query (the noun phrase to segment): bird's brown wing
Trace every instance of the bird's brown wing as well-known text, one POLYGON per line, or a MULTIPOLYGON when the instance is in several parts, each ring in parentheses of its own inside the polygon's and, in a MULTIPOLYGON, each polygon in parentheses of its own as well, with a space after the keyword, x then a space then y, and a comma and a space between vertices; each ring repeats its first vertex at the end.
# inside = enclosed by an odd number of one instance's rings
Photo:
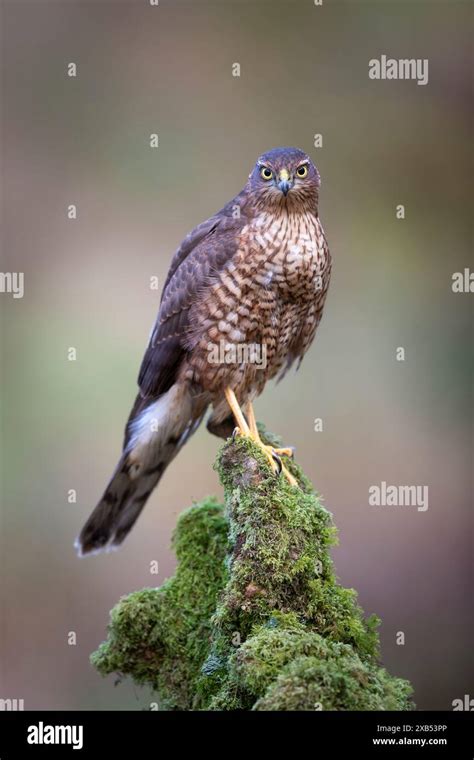
POLYGON ((246 221, 244 198, 238 196, 218 213, 198 226, 185 238, 173 257, 163 291, 158 315, 140 369, 138 381, 142 398, 156 397, 168 390, 175 381, 177 373, 186 353, 186 338, 189 328, 189 310, 206 285, 218 276, 223 266, 236 252, 238 234, 246 221), (241 210, 239 218, 234 218, 233 211, 237 203, 241 210))

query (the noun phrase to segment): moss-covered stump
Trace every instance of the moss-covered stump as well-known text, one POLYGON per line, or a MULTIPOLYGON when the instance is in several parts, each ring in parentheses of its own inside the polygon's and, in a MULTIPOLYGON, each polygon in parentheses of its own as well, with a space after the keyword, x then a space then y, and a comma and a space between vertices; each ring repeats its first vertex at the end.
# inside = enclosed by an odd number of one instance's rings
POLYGON ((225 490, 225 507, 210 498, 188 509, 180 518, 173 540, 178 562, 176 574, 157 589, 144 589, 121 599, 111 613, 108 638, 92 656, 92 662, 101 674, 130 675, 137 684, 149 684, 157 693, 160 708, 179 710, 412 710, 410 683, 389 675, 378 663, 377 617, 365 620, 354 591, 341 587, 336 580, 329 551, 336 539, 330 513, 323 507, 307 479, 293 462, 285 462, 302 485, 301 490, 291 487, 283 477, 275 478, 261 452, 247 440, 239 438, 223 447, 216 464, 225 490))

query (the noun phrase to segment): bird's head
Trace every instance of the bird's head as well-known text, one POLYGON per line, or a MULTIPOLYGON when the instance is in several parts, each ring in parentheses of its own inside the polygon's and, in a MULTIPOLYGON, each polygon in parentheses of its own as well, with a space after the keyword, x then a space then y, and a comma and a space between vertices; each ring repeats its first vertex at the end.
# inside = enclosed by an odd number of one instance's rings
POLYGON ((319 172, 307 154, 296 148, 283 147, 274 149, 265 153, 259 157, 252 172, 249 176, 249 187, 256 205, 261 208, 269 207, 273 208, 277 207, 299 208, 306 210, 317 211, 320 177, 319 172))

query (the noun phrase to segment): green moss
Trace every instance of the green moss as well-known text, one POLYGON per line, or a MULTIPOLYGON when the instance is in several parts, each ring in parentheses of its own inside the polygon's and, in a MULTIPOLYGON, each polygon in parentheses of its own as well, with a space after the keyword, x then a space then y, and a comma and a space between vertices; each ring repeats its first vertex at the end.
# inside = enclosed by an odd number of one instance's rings
POLYGON ((354 591, 338 585, 329 553, 337 538, 331 515, 322 505, 320 499, 294 462, 285 462, 302 485, 301 490, 291 487, 283 477, 275 477, 262 453, 250 441, 239 438, 223 447, 216 465, 225 490, 225 509, 210 498, 182 514, 173 539, 178 561, 177 573, 159 589, 145 589, 122 599, 112 612, 108 639, 92 657, 93 663, 102 674, 114 672, 131 676, 137 683, 148 683, 158 692, 161 709, 348 710, 410 709, 410 686, 404 681, 392 677, 378 665, 378 619, 374 616, 365 621, 354 591))
POLYGON ((223 516, 223 508, 213 499, 208 499, 184 512, 180 518, 172 541, 178 558, 178 567, 175 576, 158 589, 144 589, 123 597, 112 611, 108 631, 108 638, 91 657, 92 663, 103 676, 112 673, 131 676, 136 683, 149 685, 158 692, 162 709, 192 709, 195 699, 193 684, 207 655, 211 631, 210 619, 216 606, 218 594, 224 586, 227 573, 224 560, 228 549, 227 538, 227 523, 223 516))
POLYGON ((345 656, 323 658, 304 656, 296 658, 281 672, 269 687, 265 695, 256 701, 253 710, 313 711, 317 710, 393 710, 410 709, 408 697, 411 691, 402 680, 398 679, 398 687, 393 687, 393 680, 382 669, 378 673, 362 662, 351 652, 345 656))
POLYGON ((351 646, 333 642, 310 630, 288 615, 286 620, 281 617, 277 620, 277 628, 267 625, 259 627, 231 658, 228 681, 234 686, 233 691, 226 682, 222 691, 216 694, 212 707, 224 708, 228 695, 240 687, 255 710, 370 710, 408 709, 411 689, 405 681, 391 678, 386 672, 375 664, 359 657, 351 646))
POLYGON ((336 534, 330 513, 324 508, 316 494, 303 492, 291 487, 284 478, 275 479, 264 457, 257 459, 253 448, 246 440, 238 439, 235 444, 222 450, 219 463, 219 472, 224 485, 230 521, 230 539, 232 550, 232 560, 230 577, 215 616, 215 624, 228 632, 239 631, 245 638, 253 626, 267 620, 274 610, 295 613, 316 631, 334 640, 352 644, 362 655, 377 657, 377 637, 374 633, 375 620, 365 623, 354 592, 337 585, 328 549, 336 542, 336 534), (252 477, 254 460, 258 462, 257 478, 252 477))

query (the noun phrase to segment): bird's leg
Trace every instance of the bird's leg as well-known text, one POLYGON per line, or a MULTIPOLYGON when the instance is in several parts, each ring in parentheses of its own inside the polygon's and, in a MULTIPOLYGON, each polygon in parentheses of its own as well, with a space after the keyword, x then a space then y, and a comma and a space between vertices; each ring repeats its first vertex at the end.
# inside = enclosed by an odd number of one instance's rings
MULTIPOLYGON (((258 430, 252 405, 248 402, 247 409, 248 424, 241 409, 232 388, 225 388, 226 399, 233 414, 238 427, 237 432, 241 435, 250 438, 263 452, 267 458, 272 469, 275 474, 283 473, 289 482, 293 485, 298 486, 297 481, 282 463, 278 455, 278 451, 271 446, 264 444, 261 439, 258 430)), ((286 454, 286 449, 281 451, 286 454)))
POLYGON ((270 445, 264 444, 260 437, 252 404, 248 401, 247 406, 247 415, 248 423, 252 437, 264 446, 269 449, 278 456, 286 456, 292 458, 294 454, 294 450, 290 447, 280 448, 274 447, 270 445))
MULTIPOLYGON (((264 444, 260 437, 253 407, 252 402, 247 402, 247 407, 246 407, 248 423, 252 439, 270 456, 272 460, 281 456, 293 456, 293 448, 275 448, 270 445, 264 444)), ((299 486, 296 480, 294 477, 280 461, 281 470, 291 485, 299 486)))
MULTIPOLYGON (((259 441, 262 445, 266 445, 261 440, 256 421, 255 415, 252 404, 249 401, 247 404, 247 413, 248 423, 252 436, 259 441)), ((293 448, 289 447, 282 448, 278 448, 271 446, 266 446, 269 448, 278 456, 286 456, 292 458, 294 454, 293 448)))
POLYGON ((261 440, 255 425, 255 417, 248 419, 252 419, 253 431, 250 428, 250 426, 247 422, 237 400, 234 391, 228 387, 225 390, 225 396, 233 414, 238 427, 235 432, 254 441, 264 453, 267 458, 272 469, 275 474, 279 474, 282 470, 281 461, 268 450, 270 447, 265 446, 261 440))
POLYGON ((251 435, 249 427, 241 409, 237 401, 234 391, 229 386, 225 390, 226 399, 233 414, 238 427, 238 432, 245 437, 251 437, 251 435))

